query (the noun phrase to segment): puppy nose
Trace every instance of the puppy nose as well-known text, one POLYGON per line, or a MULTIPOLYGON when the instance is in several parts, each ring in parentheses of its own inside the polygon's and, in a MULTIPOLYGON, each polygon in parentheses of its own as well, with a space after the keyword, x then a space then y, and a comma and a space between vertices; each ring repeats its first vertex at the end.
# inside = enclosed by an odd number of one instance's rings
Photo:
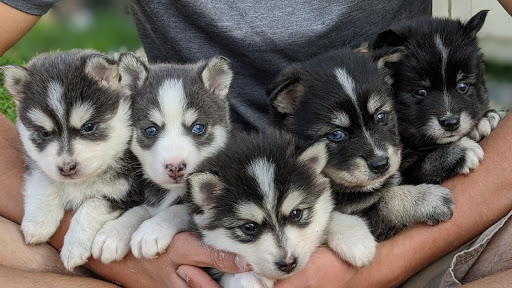
POLYGON ((389 159, 388 157, 377 157, 368 162, 368 167, 370 170, 371 171, 376 174, 381 174, 387 171, 390 166, 389 159))
POLYGON ((297 258, 295 257, 289 257, 286 259, 275 262, 276 267, 281 271, 286 273, 290 273, 296 268, 297 264, 297 258))
POLYGON ((64 176, 70 176, 75 174, 77 166, 76 163, 66 163, 58 166, 58 169, 61 175, 64 176))
POLYGON ((168 176, 176 180, 177 179, 180 177, 184 176, 186 171, 186 163, 184 162, 179 162, 181 163, 167 164, 166 163, 165 168, 167 171, 168 176))
POLYGON ((458 116, 448 116, 438 120, 443 129, 447 131, 454 131, 458 129, 460 122, 460 120, 458 116))

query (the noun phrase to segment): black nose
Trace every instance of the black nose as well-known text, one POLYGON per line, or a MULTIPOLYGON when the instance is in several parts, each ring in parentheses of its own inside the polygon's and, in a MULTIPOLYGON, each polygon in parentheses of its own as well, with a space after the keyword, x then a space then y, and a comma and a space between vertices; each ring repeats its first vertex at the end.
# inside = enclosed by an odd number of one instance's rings
POLYGON ((297 264, 297 259, 298 258, 294 257, 290 259, 288 257, 286 260, 282 260, 275 262, 275 264, 279 270, 286 273, 290 273, 296 268, 297 264))
POLYGON ((448 116, 438 120, 443 129, 447 131, 454 131, 458 129, 460 122, 460 120, 458 116, 448 116))
POLYGON ((376 174, 381 174, 387 171, 390 165, 389 162, 389 158, 387 157, 377 157, 368 162, 368 167, 370 170, 371 171, 376 174))
POLYGON ((66 163, 58 166, 58 169, 61 175, 64 176, 70 176, 75 174, 76 172, 76 167, 77 167, 76 163, 66 163))

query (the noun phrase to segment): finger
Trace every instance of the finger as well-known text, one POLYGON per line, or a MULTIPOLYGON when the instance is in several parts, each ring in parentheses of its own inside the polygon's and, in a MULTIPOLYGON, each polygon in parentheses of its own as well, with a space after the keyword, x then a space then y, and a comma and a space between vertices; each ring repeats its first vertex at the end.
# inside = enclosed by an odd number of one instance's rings
POLYGON ((214 280, 202 269, 198 267, 187 265, 183 265, 177 268, 177 274, 182 278, 188 283, 189 287, 196 288, 216 288, 220 287, 218 283, 214 280))
POLYGON ((185 288, 192 287, 194 286, 190 286, 188 282, 184 279, 177 273, 172 273, 170 277, 170 281, 167 286, 167 287, 178 288, 185 288))
POLYGON ((192 233, 185 232, 175 235, 167 251, 166 255, 175 263, 179 265, 183 264, 204 267, 211 267, 227 273, 238 273, 248 271, 250 268, 242 257, 240 257, 235 254, 222 251, 212 248, 206 245, 197 237, 192 233))

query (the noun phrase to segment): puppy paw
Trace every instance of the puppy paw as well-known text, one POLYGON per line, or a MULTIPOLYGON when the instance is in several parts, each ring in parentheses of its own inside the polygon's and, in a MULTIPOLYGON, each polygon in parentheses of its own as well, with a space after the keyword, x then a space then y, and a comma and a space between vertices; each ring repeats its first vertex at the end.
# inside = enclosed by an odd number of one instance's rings
POLYGON ((340 256, 340 257, 356 267, 366 267, 371 263, 375 255, 377 247, 377 243, 364 220, 357 216, 344 214, 337 212, 333 212, 328 233, 328 246, 340 256))
POLYGON ((481 160, 483 160, 484 154, 483 150, 478 143, 466 137, 461 138, 456 144, 464 151, 464 164, 459 169, 458 173, 467 175, 473 170, 477 169, 481 160))
POLYGON ((118 261, 124 258, 129 251, 130 247, 130 242, 133 230, 123 227, 119 227, 118 223, 114 220, 106 223, 102 229, 96 234, 92 247, 92 256, 96 259, 98 259, 107 264, 114 261, 118 261))
POLYGON ((453 215, 455 204, 453 198, 449 189, 443 187, 438 185, 428 184, 421 184, 416 187, 422 192, 424 196, 424 200, 418 208, 425 217, 424 222, 430 225, 436 225, 444 221, 448 221, 453 215))
POLYGON ((220 280, 221 287, 228 288, 270 288, 274 286, 274 281, 270 279, 260 276, 253 272, 244 272, 246 273, 230 274, 224 274, 220 280))
POLYGON ((87 262, 87 260, 91 254, 92 243, 86 243, 79 237, 75 237, 66 235, 63 246, 60 253, 61 259, 64 265, 69 271, 73 271, 75 267, 82 265, 87 262))
POLYGON ((473 129, 468 135, 469 138, 477 142, 488 136, 497 126, 500 120, 499 114, 494 110, 488 110, 485 114, 483 118, 479 121, 473 129))
POLYGON ((169 223, 164 223, 153 218, 142 223, 141 225, 133 235, 130 244, 133 255, 138 258, 154 258, 159 254, 165 251, 171 242, 177 230, 169 223))
POLYGON ((47 222, 39 221, 31 221, 23 219, 21 226, 22 231, 25 239, 26 244, 33 245, 47 242, 54 233, 55 232, 54 228, 49 226, 47 222))

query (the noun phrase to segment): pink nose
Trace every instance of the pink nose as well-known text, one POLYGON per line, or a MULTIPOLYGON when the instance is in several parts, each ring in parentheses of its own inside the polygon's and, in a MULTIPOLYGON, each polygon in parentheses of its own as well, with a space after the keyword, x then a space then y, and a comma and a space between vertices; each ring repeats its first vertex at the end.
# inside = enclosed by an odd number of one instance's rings
POLYGON ((185 175, 186 169, 186 163, 182 162, 179 163, 167 164, 166 163, 165 168, 167 171, 168 176, 176 180, 181 177, 185 175))
POLYGON ((75 174, 77 166, 76 163, 66 163, 58 166, 58 169, 61 175, 64 176, 70 176, 75 174))

